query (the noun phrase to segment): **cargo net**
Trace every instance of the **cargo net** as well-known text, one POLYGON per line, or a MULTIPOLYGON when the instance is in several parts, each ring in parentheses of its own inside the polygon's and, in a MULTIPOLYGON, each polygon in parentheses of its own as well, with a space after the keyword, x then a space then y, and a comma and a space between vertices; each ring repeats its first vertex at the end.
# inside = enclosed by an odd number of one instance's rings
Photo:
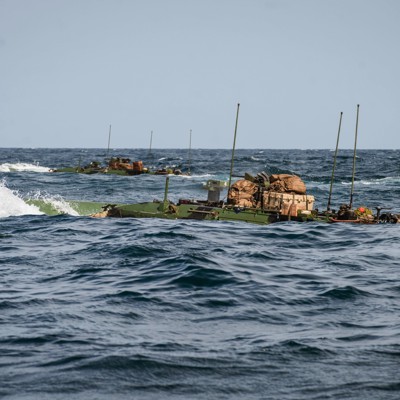
POLYGON ((296 175, 282 174, 276 174, 268 176, 265 172, 258 174, 254 177, 246 173, 245 179, 239 180, 232 185, 228 193, 228 204, 240 207, 261 209, 278 212, 284 215, 288 215, 297 216, 299 211, 312 211, 314 204, 314 196, 306 195, 306 186, 300 177, 296 175))

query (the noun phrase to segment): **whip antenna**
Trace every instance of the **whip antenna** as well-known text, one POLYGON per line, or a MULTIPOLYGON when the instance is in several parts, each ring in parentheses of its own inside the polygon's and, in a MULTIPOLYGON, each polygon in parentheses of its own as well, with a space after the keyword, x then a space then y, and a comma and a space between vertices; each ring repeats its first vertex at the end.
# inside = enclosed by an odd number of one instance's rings
POLYGON ((355 140, 354 147, 353 162, 352 181, 350 199, 350 209, 351 209, 353 201, 354 187, 355 169, 356 153, 357 137, 358 129, 359 109, 359 103, 357 106, 356 129, 355 130, 355 140))
POLYGON ((231 186, 231 182, 233 170, 234 162, 234 156, 236 141, 237 130, 239 111, 240 103, 238 103, 237 106, 236 121, 235 126, 234 137, 232 153, 231 163, 229 180, 228 189, 228 194, 231 186))
POLYGON ((329 194, 327 207, 327 211, 330 211, 331 198, 333 185, 334 175, 335 170, 336 166, 336 162, 338 150, 339 140, 341 127, 342 119, 343 112, 340 113, 340 118, 338 131, 337 138, 336 147, 334 156, 334 160, 331 178, 330 189, 329 194))
POLYGON ((107 153, 107 157, 108 157, 110 145, 111 131, 111 123, 109 126, 109 131, 108 144, 107 153))
POLYGON ((148 151, 149 155, 151 155, 152 143, 153 131, 151 131, 150 139, 149 152, 148 151))
POLYGON ((188 161, 188 174, 191 175, 191 169, 190 171, 191 163, 191 143, 192 135, 192 131, 190 128, 189 137, 189 144, 188 161))

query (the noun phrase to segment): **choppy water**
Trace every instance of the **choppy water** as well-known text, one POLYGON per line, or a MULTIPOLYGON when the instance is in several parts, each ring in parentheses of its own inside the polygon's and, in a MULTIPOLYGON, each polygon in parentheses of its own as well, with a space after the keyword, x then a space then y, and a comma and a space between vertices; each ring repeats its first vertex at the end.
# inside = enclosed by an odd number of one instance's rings
MULTIPOLYGON (((118 176, 59 174, 46 172, 49 167, 59 167, 104 158, 104 150, 0 149, 0 397, 7 399, 161 399, 400 399, 400 225, 353 226, 338 224, 305 223, 281 223, 265 226, 229 222, 97 219, 68 215, 48 217, 22 202, 25 197, 34 196, 61 202, 66 199, 125 202, 145 201, 164 196, 164 178, 159 176, 122 177, 118 176)), ((240 150, 236 152, 234 173, 293 172, 302 177, 320 209, 325 209, 328 196, 333 152, 326 150, 240 150)), ((358 151, 354 205, 385 206, 400 211, 400 151, 358 151)), ((170 198, 175 201, 181 197, 204 198, 207 193, 200 187, 209 179, 228 179, 231 153, 227 150, 192 150, 191 177, 172 176, 170 184, 170 198)), ((351 182, 352 150, 339 152, 332 206, 348 202, 351 182)), ((187 164, 187 150, 154 150, 152 159, 146 159, 146 150, 126 150, 113 152, 157 166, 187 164)))

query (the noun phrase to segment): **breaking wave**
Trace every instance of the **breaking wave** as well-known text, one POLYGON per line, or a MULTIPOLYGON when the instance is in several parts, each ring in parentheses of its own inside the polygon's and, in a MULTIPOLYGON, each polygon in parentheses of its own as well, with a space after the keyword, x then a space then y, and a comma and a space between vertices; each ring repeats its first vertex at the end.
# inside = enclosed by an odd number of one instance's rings
POLYGON ((44 194, 40 192, 36 192, 29 195, 29 199, 35 200, 39 200, 41 202, 45 205, 55 210, 60 214, 67 214, 73 216, 79 216, 80 214, 72 208, 68 202, 63 198, 59 195, 51 195, 44 193, 44 194))
MULTIPOLYGON (((8 188, 4 179, 0 183, 0 218, 5 218, 13 216, 32 215, 40 215, 44 214, 36 205, 28 203, 20 194, 17 190, 13 190, 8 188)), ((44 204, 56 210, 61 214, 66 214, 76 216, 80 215, 60 196, 53 196, 48 194, 44 194, 39 192, 36 192, 29 195, 29 198, 33 200, 39 200, 44 204)))
POLYGON ((38 164, 20 163, 2 163, 4 164, 0 164, 0 172, 39 172, 41 173, 46 172, 50 172, 50 168, 37 165, 38 164))
POLYGON ((43 213, 35 206, 27 204, 19 195, 18 191, 9 189, 6 185, 4 178, 0 183, 0 218, 10 217, 10 216, 33 215, 39 215, 43 213))

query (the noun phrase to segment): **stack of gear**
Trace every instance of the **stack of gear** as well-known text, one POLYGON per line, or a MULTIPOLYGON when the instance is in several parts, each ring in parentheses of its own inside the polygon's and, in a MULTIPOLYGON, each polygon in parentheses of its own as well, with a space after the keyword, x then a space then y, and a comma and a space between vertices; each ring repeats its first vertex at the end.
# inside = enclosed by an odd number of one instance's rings
POLYGON ((241 179, 233 184, 229 189, 228 198, 228 203, 242 207, 246 207, 250 208, 255 206, 255 202, 256 200, 254 196, 258 190, 258 186, 254 183, 249 180, 245 179, 241 179))
POLYGON ((293 192, 297 194, 306 194, 306 187, 304 183, 301 178, 295 175, 281 174, 275 174, 270 176, 270 183, 269 190, 272 191, 282 193, 289 193, 293 192))
POLYGON ((117 170, 128 170, 132 169, 132 165, 130 164, 131 160, 128 158, 124 158, 122 159, 118 157, 116 158, 111 158, 108 165, 110 169, 117 170))
POLYGON ((344 204, 342 205, 341 205, 337 215, 337 219, 340 220, 358 220, 363 222, 364 223, 370 223, 374 222, 374 219, 372 211, 368 208, 364 207, 359 207, 355 210, 351 209, 350 205, 344 204))
POLYGON ((298 212, 310 213, 314 205, 314 196, 306 195, 306 187, 301 178, 295 175, 283 174, 276 174, 269 176, 264 172, 258 174, 254 177, 249 174, 245 174, 245 178, 234 183, 229 190, 228 195, 228 203, 241 207, 252 208, 260 208, 264 210, 275 211, 285 215, 297 216, 298 212))
POLYGON ((144 172, 143 162, 141 161, 135 161, 133 162, 132 163, 132 170, 138 174, 144 172))

